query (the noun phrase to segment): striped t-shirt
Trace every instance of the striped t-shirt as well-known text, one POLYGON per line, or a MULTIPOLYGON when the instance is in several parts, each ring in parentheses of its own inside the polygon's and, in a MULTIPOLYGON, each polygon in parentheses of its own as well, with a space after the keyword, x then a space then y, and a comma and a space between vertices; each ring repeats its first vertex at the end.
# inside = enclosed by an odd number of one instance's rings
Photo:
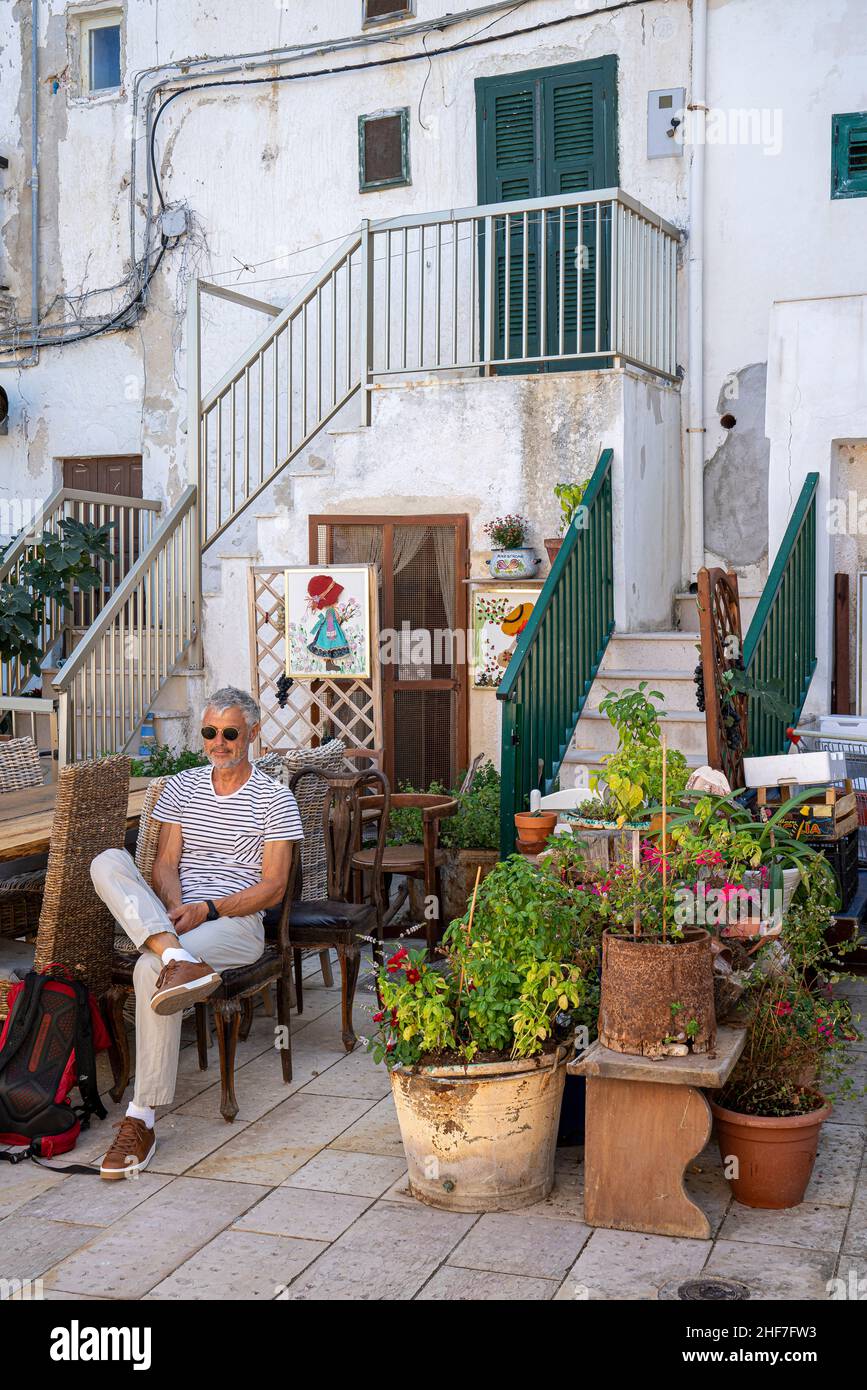
POLYGON ((217 795, 213 788, 211 766, 187 769, 168 779, 152 813, 157 821, 180 824, 184 843, 178 870, 184 904, 229 896, 260 882, 265 840, 302 840, 303 834, 298 806, 292 792, 255 767, 243 786, 230 795, 217 795))

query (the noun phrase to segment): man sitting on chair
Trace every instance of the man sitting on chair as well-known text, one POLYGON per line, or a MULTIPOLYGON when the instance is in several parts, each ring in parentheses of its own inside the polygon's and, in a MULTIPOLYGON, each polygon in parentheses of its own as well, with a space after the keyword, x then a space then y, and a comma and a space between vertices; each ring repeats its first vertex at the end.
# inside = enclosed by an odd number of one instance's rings
POLYGON ((201 731, 209 766, 190 768, 168 779, 151 815, 163 823, 149 887, 124 849, 108 849, 92 860, 91 873, 96 892, 140 951, 134 974, 136 1002, 136 1055, 134 1095, 115 1140, 101 1161, 100 1176, 111 1181, 144 1170, 155 1152, 154 1108, 174 1099, 183 1009, 208 997, 221 984, 220 970, 253 964, 264 950, 263 911, 282 902, 290 874, 294 841, 303 839, 299 809, 292 792, 251 764, 248 750, 259 729, 260 710, 250 694, 228 686, 209 697, 201 731))

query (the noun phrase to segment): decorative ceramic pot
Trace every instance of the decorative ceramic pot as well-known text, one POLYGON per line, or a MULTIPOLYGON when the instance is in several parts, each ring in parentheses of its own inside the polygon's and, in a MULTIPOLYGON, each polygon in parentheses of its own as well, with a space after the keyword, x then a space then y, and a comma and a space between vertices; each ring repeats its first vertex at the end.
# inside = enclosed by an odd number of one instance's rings
POLYGON ((565 1063, 572 1050, 571 1042, 538 1057, 454 1066, 395 1067, 390 1074, 412 1195, 428 1205, 460 1212, 506 1211, 530 1205, 547 1197, 553 1186, 557 1133, 566 1074, 565 1063))
POLYGON ((541 559, 535 556, 532 548, 499 549, 492 551, 488 564, 492 578, 512 580, 535 577, 541 559))
POLYGON ((724 1166, 731 1171, 730 1159, 735 1158, 737 1176, 729 1177, 734 1197, 739 1202, 750 1207, 764 1209, 785 1209, 798 1205, 802 1201, 813 1170, 821 1127, 831 1112, 831 1106, 815 1091, 816 1109, 804 1114, 786 1117, 764 1117, 748 1115, 727 1109, 711 1101, 711 1109, 715 1118, 717 1141, 724 1166))

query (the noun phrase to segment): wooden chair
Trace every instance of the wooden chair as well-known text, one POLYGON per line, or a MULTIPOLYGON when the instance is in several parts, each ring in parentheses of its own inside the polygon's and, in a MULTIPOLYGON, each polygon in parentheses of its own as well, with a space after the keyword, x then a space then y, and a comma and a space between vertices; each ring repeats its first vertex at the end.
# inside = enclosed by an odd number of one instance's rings
POLYGON ((339 775, 325 774, 316 766, 298 769, 289 782, 292 792, 302 780, 317 778, 327 783, 321 821, 327 852, 327 899, 310 901, 303 898, 293 902, 289 919, 289 939, 294 951, 296 1000, 299 1014, 303 1009, 303 990, 301 974, 301 949, 318 950, 333 948, 337 951, 341 974, 342 1041, 349 1052, 357 1042, 352 1023, 353 1002, 360 967, 362 940, 375 932, 384 912, 379 897, 390 794, 386 777, 376 769, 339 775), (354 855, 361 845, 364 824, 363 811, 374 798, 385 806, 385 814, 379 816, 376 845, 371 850, 372 903, 350 902, 354 855), (375 787, 377 795, 370 794, 375 787))
POLYGON ((408 884, 404 884, 393 902, 389 904, 385 881, 387 876, 400 875, 407 879, 422 880, 425 899, 435 897, 437 901, 437 917, 426 915, 425 926, 428 954, 433 955, 435 926, 442 914, 441 868, 446 855, 439 845, 439 827, 441 820, 453 816, 458 810, 459 802, 447 796, 428 793, 395 793, 388 798, 372 795, 364 797, 364 811, 368 817, 377 812, 386 839, 390 810, 412 808, 422 811, 422 844, 386 845, 384 852, 378 859, 375 849, 359 847, 352 855, 352 869, 357 876, 369 875, 379 886, 373 888, 374 899, 378 906, 377 934, 380 942, 379 957, 385 930, 408 898, 408 884))
POLYGON ((96 761, 71 764, 60 770, 50 846, 35 947, 18 941, 0 942, 0 1016, 5 1016, 7 989, 16 982, 15 971, 42 970, 54 962, 67 966, 98 996, 108 988, 111 978, 114 923, 104 903, 97 897, 89 874, 92 858, 107 848, 121 847, 125 838, 129 792, 130 764, 128 757, 112 757, 96 761))
MULTIPOLYGON (((207 1070, 207 1008, 213 1007, 219 1053, 221 1080, 221 1114, 230 1123, 238 1112, 234 1081, 235 1051, 243 1024, 249 1030, 254 997, 276 984, 278 1024, 285 1028, 286 1046, 280 1049, 283 1080, 288 1084, 292 1078, 289 1019, 292 954, 288 934, 289 911, 295 888, 297 858, 293 858, 293 868, 277 916, 274 940, 267 942, 260 958, 252 964, 222 971, 222 984, 206 1002, 195 1006, 199 1070, 207 1070)), ((123 1007, 133 988, 133 972, 139 951, 123 933, 115 940, 111 984, 101 1001, 112 1039, 110 1058, 115 1084, 110 1093, 113 1100, 119 1103, 130 1081, 131 1061, 123 1007)), ((150 882, 162 824, 151 815, 166 779, 156 777, 146 793, 141 814, 135 861, 145 881, 150 882)))

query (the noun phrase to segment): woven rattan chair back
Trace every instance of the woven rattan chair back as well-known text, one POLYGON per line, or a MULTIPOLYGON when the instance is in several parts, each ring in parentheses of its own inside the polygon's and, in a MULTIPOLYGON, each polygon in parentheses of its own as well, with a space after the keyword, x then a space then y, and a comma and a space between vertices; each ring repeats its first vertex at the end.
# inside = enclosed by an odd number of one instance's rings
POLYGON ((129 795, 130 759, 122 755, 97 760, 68 765, 60 770, 43 900, 36 943, 35 968, 41 971, 55 961, 68 967, 98 996, 110 986, 114 925, 108 909, 97 896, 90 877, 90 865, 94 857, 105 849, 124 846, 129 795))
POLYGON ((153 818, 152 812, 169 777, 158 777, 153 779, 146 792, 141 811, 135 854, 135 864, 145 881, 150 885, 162 824, 153 818))
POLYGON ((33 739, 25 736, 0 741, 0 793, 10 792, 43 785, 43 771, 39 751, 33 739))
POLYGON ((288 785, 292 777, 302 767, 316 769, 322 776, 301 779, 295 793, 298 804, 304 838, 301 847, 301 901, 317 901, 328 897, 328 859, 323 827, 323 811, 328 793, 328 778, 343 771, 345 764, 345 745, 335 738, 315 749, 299 749, 280 754, 272 753, 256 761, 258 767, 288 785))

